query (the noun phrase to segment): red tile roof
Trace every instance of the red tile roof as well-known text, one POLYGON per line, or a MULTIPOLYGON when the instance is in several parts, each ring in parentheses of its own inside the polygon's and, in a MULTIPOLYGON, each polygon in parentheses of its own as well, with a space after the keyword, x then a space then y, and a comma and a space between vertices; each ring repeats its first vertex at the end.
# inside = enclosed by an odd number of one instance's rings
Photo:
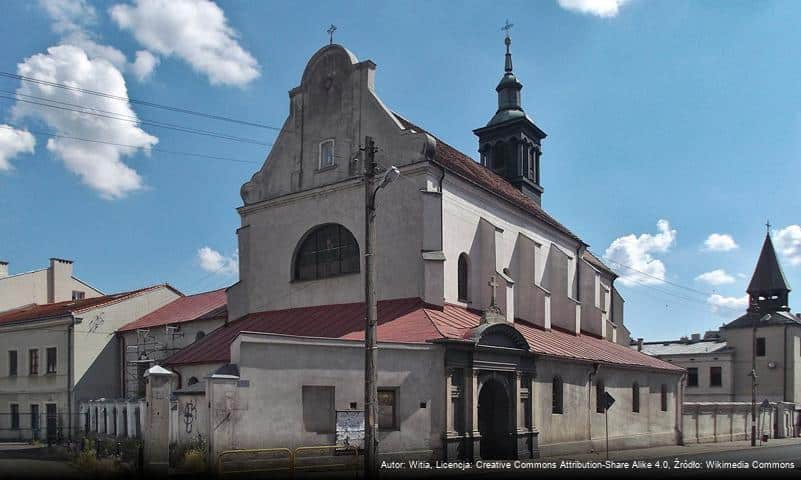
POLYGON ((34 304, 14 309, 0 313, 0 325, 5 324, 35 321, 66 316, 103 305, 119 302, 136 295, 159 288, 166 287, 180 294, 182 293, 167 284, 160 284, 141 289, 79 300, 74 300, 45 304, 34 304))
POLYGON ((393 113, 406 130, 411 129, 421 132, 427 133, 436 139, 437 143, 434 155, 434 161, 446 169, 458 175, 501 198, 537 218, 563 234, 579 242, 583 243, 581 239, 543 210, 538 204, 497 174, 475 161, 470 157, 444 142, 435 136, 404 118, 398 114, 393 113))
MULTIPOLYGON (((337 304, 255 313, 232 322, 166 359, 165 363, 169 365, 230 362, 230 345, 242 331, 313 337, 359 340, 364 339, 364 322, 365 312, 363 303, 337 304)), ((423 343, 440 340, 468 341, 473 329, 480 324, 480 313, 462 307, 448 304, 441 308, 425 304, 419 297, 378 302, 378 338, 380 342, 395 343, 423 343)), ((674 371, 682 371, 679 367, 615 343, 585 335, 578 336, 554 330, 547 331, 518 320, 514 325, 527 341, 535 354, 598 363, 639 368, 674 371)))
POLYGON ((160 308, 121 327, 117 332, 122 332, 139 329, 186 322, 198 319, 202 317, 211 318, 208 313, 216 313, 216 316, 222 316, 226 313, 224 308, 227 303, 225 288, 198 294, 180 297, 160 308))

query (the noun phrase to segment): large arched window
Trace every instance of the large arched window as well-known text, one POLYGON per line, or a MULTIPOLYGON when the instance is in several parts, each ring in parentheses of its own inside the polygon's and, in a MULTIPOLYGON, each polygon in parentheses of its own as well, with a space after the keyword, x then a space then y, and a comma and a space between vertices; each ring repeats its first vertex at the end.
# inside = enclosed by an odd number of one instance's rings
POLYGON ((294 275, 294 280, 312 280, 360 272, 359 246, 353 236, 343 225, 333 224, 327 224, 316 227, 306 234, 298 248, 295 256, 294 275))
POLYGON ((462 302, 468 302, 469 270, 469 261, 466 253, 461 253, 458 259, 458 300, 462 302))
POLYGON ((560 376, 554 376, 552 382, 552 414, 563 414, 563 382, 560 376))

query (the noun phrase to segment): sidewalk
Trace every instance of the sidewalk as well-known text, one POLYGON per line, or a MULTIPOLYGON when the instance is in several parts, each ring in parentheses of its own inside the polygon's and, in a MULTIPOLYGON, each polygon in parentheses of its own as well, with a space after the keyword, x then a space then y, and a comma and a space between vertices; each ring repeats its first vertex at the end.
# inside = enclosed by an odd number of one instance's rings
MULTIPOLYGON (((743 441, 691 444, 683 446, 676 445, 625 450, 609 451, 609 459, 622 461, 644 459, 653 459, 667 457, 680 457, 690 455, 723 452, 764 448, 792 445, 801 445, 801 438, 787 438, 783 439, 772 439, 761 446, 751 447, 750 440, 743 441)), ((543 457, 539 460, 572 460, 587 461, 591 460, 602 461, 606 459, 606 452, 602 450, 591 453, 543 457)))

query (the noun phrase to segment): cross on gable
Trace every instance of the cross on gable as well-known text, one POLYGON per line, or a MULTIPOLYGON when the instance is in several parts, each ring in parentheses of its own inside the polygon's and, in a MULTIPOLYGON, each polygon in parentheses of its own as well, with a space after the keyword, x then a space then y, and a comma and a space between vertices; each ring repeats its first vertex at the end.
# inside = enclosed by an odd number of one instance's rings
POLYGON ((331 24, 329 28, 325 31, 329 34, 329 44, 332 44, 333 42, 333 35, 337 28, 334 24, 331 24))
POLYGON ((498 285, 496 281, 495 275, 491 275, 493 276, 490 276, 490 280, 488 283, 492 290, 491 297, 491 305, 495 305, 496 303, 496 289, 498 285))

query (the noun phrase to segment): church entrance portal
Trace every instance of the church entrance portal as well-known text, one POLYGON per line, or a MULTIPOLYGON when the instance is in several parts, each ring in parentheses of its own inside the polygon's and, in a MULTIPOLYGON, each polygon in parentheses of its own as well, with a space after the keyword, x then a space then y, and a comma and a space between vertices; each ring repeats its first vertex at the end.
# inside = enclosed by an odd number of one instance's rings
POLYGON ((480 444, 480 458, 485 459, 508 459, 516 457, 511 430, 511 415, 509 397, 506 387, 502 382, 496 379, 490 379, 485 382, 480 391, 478 401, 478 420, 481 437, 480 444))

